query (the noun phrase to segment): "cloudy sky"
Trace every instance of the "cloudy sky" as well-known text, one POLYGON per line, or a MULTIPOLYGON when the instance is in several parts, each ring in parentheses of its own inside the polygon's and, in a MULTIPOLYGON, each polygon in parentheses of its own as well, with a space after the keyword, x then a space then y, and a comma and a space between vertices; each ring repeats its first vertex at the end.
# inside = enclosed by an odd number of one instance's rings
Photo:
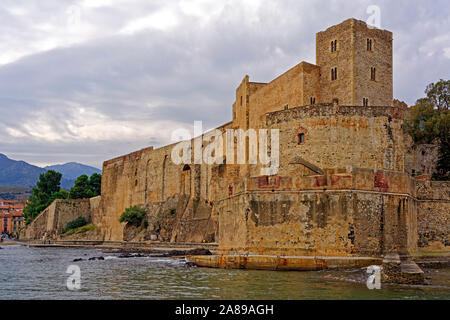
POLYGON ((172 131, 178 128, 192 128, 194 120, 202 120, 205 128, 211 128, 231 120, 231 108, 235 89, 246 73, 252 81, 267 82, 301 61, 315 62, 315 33, 351 17, 368 21, 367 9, 371 4, 380 7, 381 28, 394 32, 394 96, 412 105, 422 95, 426 85, 441 78, 449 79, 450 70, 450 5, 448 0, 418 1, 288 0, 284 1, 242 0, 185 0, 177 1, 141 0, 1 0, 0 5, 0 153, 38 165, 43 165, 76 161, 102 168, 102 161, 151 145, 157 147, 169 143, 172 131))

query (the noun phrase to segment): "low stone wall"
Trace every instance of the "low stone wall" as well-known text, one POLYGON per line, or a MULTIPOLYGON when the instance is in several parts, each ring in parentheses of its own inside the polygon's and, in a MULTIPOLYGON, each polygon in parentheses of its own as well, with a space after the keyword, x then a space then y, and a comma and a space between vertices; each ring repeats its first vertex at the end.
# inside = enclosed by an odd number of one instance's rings
POLYGON ((84 217, 88 222, 92 222, 91 206, 90 199, 71 200, 61 199, 56 200, 48 207, 32 222, 22 231, 20 238, 25 240, 42 239, 55 239, 62 233, 68 222, 72 221, 79 217, 84 217))
POLYGON ((435 249, 440 250, 448 248, 450 251, 450 182, 419 181, 417 185, 418 203, 418 213, 417 217, 418 233, 418 247, 421 248, 435 249))
POLYGON ((32 239, 43 239, 46 234, 47 236, 48 232, 52 230, 53 224, 54 219, 51 219, 52 223, 48 225, 50 221, 50 216, 54 215, 55 207, 55 201, 42 212, 29 224, 20 232, 19 238, 27 240, 32 239))

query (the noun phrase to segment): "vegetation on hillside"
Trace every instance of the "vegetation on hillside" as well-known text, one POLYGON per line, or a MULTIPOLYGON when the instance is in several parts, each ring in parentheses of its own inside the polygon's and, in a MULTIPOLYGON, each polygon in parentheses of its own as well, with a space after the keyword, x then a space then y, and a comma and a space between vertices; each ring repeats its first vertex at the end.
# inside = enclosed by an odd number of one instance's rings
POLYGON ((437 166, 437 172, 431 177, 435 180, 450 180, 450 113, 449 109, 450 105, 450 80, 441 80, 439 82, 429 84, 425 91, 426 97, 417 100, 416 105, 412 107, 411 113, 408 119, 405 119, 404 128, 407 133, 411 136, 416 144, 423 143, 439 143, 439 156, 437 166))

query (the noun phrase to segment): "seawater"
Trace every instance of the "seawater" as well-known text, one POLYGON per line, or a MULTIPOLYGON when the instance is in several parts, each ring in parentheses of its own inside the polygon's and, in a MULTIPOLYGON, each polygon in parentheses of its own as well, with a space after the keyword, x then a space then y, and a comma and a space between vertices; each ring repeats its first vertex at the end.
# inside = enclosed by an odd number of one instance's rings
POLYGON ((385 285, 379 290, 369 290, 364 282, 367 277, 364 269, 339 271, 299 272, 285 272, 246 270, 216 269, 187 267, 184 259, 145 257, 122 258, 110 253, 106 253, 99 249, 73 248, 33 248, 25 246, 3 246, 0 250, 0 299, 165 299, 229 299, 233 300, 250 299, 287 299, 291 300, 316 299, 450 299, 450 269, 444 269, 427 271, 427 277, 431 278, 432 285, 420 286, 385 285), (78 265, 81 272, 81 290, 68 290, 66 283, 70 274, 65 272, 70 265, 78 265), (87 258, 103 256, 105 260, 88 261, 87 258), (80 257, 84 261, 72 262, 80 257))

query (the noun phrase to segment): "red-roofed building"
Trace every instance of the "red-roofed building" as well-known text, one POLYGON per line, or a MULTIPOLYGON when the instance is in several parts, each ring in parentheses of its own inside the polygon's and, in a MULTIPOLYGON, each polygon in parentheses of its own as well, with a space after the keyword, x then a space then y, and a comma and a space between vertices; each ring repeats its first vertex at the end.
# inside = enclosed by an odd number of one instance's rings
POLYGON ((23 210, 26 203, 22 200, 4 200, 0 199, 0 234, 6 234, 17 237, 20 231, 24 225, 23 214, 23 210))

